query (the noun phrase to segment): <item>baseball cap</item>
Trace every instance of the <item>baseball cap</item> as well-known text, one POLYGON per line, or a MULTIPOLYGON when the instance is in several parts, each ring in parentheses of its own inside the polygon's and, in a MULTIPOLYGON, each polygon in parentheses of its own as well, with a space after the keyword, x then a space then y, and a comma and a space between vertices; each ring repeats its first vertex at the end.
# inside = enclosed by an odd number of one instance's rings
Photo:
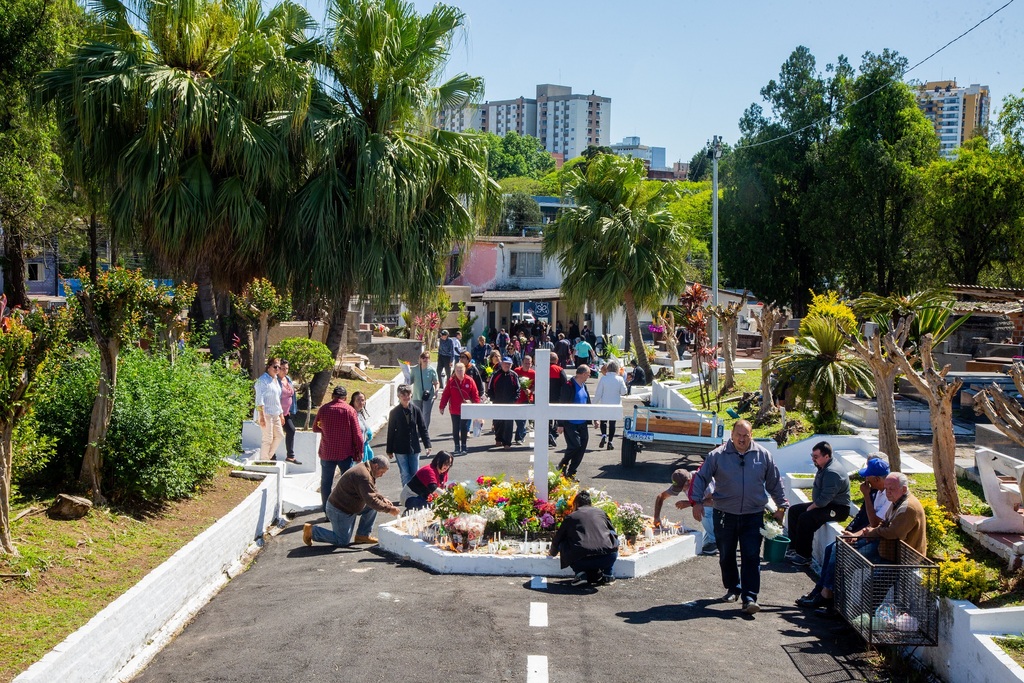
POLYGON ((685 469, 680 468, 675 470, 672 474, 672 483, 669 489, 675 494, 681 493, 688 488, 691 476, 689 472, 685 469))
POLYGON ((506 356, 502 358, 501 362, 504 363, 510 363, 511 365, 512 361, 511 357, 506 356))
POLYGON ((448 336, 449 332, 448 331, 443 329, 440 333, 442 337, 443 336, 448 336))
POLYGON ((347 390, 343 385, 338 385, 333 389, 332 393, 332 397, 336 398, 339 397, 343 397, 347 395, 347 390))
POLYGON ((860 477, 877 476, 887 476, 890 472, 890 467, 886 462, 878 458, 870 458, 867 462, 865 467, 859 470, 860 477))

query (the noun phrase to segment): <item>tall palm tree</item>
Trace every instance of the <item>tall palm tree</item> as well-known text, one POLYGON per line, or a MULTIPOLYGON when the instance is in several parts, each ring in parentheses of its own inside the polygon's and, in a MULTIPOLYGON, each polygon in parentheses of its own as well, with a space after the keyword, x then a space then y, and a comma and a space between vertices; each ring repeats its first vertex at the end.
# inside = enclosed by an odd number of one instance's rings
MULTIPOLYGON (((436 291, 442 274, 442 263, 455 244, 468 242, 482 220, 484 206, 492 209, 500 196, 497 184, 488 179, 485 139, 476 133, 447 133, 432 126, 435 109, 473 100, 482 94, 482 80, 461 74, 442 82, 441 77, 453 40, 465 17, 459 9, 439 4, 426 14, 418 14, 411 3, 394 0, 332 0, 328 7, 324 61, 325 85, 312 104, 295 146, 302 164, 311 170, 291 205, 284 240, 289 272, 298 274, 293 283, 299 298, 324 296, 331 305, 326 343, 335 357, 341 350, 349 301, 356 294, 382 305, 401 295, 414 304, 436 291)), ((314 403, 321 402, 331 377, 329 370, 316 375, 309 392, 314 403)))
POLYGON ((649 362, 642 349, 638 310, 658 310, 666 297, 677 295, 686 287, 685 258, 689 245, 688 228, 669 211, 668 204, 677 197, 674 185, 669 183, 648 183, 642 160, 603 154, 593 158, 583 171, 578 167, 573 170, 567 182, 567 193, 574 206, 563 211, 556 222, 545 230, 543 250, 546 256, 556 257, 563 273, 562 294, 570 308, 579 308, 591 300, 600 313, 610 314, 624 305, 630 333, 640 348, 636 358, 648 377, 652 376, 649 362))
MULTIPOLYGON (((80 47, 66 65, 42 75, 41 98, 56 105, 62 133, 82 163, 72 166, 98 178, 106 191, 113 230, 123 235, 135 229, 165 265, 181 272, 195 272, 203 314, 208 322, 216 322, 215 288, 237 287, 254 274, 262 274, 268 243, 272 193, 287 185, 290 173, 284 141, 272 133, 264 121, 269 113, 285 110, 296 126, 303 114, 315 80, 310 66, 317 46, 305 36, 315 25, 303 7, 287 0, 264 13, 258 0, 98 0, 93 8, 99 21, 92 38, 80 47)), ((223 349, 221 337, 215 333, 210 342, 215 355, 223 349)))
POLYGON ((868 365, 848 348, 846 336, 834 320, 818 316, 812 316, 804 319, 801 327, 807 331, 792 342, 776 348, 771 361, 779 373, 781 382, 790 382, 801 396, 812 400, 817 410, 816 429, 831 431, 839 426, 837 403, 838 396, 850 389, 868 388, 872 386, 872 376, 868 365))

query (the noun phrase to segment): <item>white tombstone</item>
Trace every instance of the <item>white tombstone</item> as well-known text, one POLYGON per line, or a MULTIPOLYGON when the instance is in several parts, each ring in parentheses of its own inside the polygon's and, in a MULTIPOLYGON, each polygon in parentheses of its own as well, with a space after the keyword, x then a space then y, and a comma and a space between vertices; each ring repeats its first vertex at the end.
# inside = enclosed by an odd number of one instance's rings
MULTIPOLYGON (((538 349, 534 368, 536 372, 534 387, 535 404, 463 404, 461 416, 466 419, 533 420, 535 425, 534 448, 534 470, 541 475, 533 477, 539 499, 548 500, 548 454, 547 421, 552 420, 622 420, 622 404, 550 404, 550 350, 538 349)), ((567 372, 576 370, 567 367, 567 372)))
POLYGON ((991 533, 1007 533, 1024 534, 1024 515, 1013 508, 1022 504, 1024 496, 1024 461, 984 448, 977 448, 976 453, 976 462, 987 502, 992 508, 993 516, 978 523, 975 528, 979 531, 991 533), (1017 487, 1007 486, 1005 482, 999 479, 1000 474, 1014 477, 1017 487))

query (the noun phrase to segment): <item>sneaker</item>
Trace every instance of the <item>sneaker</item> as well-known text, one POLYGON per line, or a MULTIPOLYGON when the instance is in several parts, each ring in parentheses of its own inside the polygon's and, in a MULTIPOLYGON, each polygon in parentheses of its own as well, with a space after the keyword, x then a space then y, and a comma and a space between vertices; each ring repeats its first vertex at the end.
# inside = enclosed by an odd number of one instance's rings
POLYGON ((805 557, 797 553, 793 553, 788 559, 791 564, 798 566, 805 566, 810 564, 810 558, 805 557))
POLYGON ((516 438, 515 440, 514 438, 513 444, 517 446, 522 445, 522 440, 518 438, 516 438))
POLYGON ((732 591, 728 591, 721 599, 721 601, 731 603, 737 602, 739 598, 739 594, 732 591))
POLYGON ((795 551, 791 550, 787 550, 785 554, 785 559, 788 559, 787 560, 791 559, 796 555, 795 551))
POLYGON ((554 436, 549 435, 549 446, 552 447, 557 447, 557 442, 554 436))
POLYGON ((814 609, 825 604, 826 600, 818 592, 811 592, 797 599, 796 602, 797 606, 807 609, 814 609))
POLYGON ((606 447, 607 450, 614 450, 614 446, 611 440, 610 442, 610 439, 606 447))
POLYGON ((369 536, 356 535, 353 542, 357 544, 378 544, 379 540, 375 537, 369 536))
POLYGON ((837 609, 836 609, 833 601, 829 600, 827 603, 815 609, 814 613, 818 616, 829 619, 837 619, 841 616, 837 609))
POLYGON ((602 448, 606 446, 607 440, 606 435, 602 435, 601 438, 598 448, 602 448))
POLYGON ((744 600, 742 610, 746 614, 753 615, 759 612, 761 608, 756 601, 752 600, 744 600))
POLYGON ((587 576, 585 572, 577 572, 570 583, 573 587, 578 587, 589 583, 587 576))
POLYGON ((703 545, 700 554, 703 556, 716 556, 718 553, 717 545, 713 543, 708 543, 703 545))
POLYGON ((306 523, 303 527, 302 537, 303 543, 307 546, 312 546, 312 529, 313 525, 310 523, 306 523))
POLYGON ((598 578, 597 585, 610 585, 615 583, 615 579, 612 574, 601 571, 598 578))

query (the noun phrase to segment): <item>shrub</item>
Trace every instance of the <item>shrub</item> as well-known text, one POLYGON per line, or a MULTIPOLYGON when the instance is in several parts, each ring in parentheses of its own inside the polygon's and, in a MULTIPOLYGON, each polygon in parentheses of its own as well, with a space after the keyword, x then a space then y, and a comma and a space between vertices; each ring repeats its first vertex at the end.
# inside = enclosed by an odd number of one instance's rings
POLYGON ((50 436, 43 435, 38 432, 38 422, 34 414, 30 412, 18 422, 13 432, 12 487, 16 493, 19 488, 19 484, 37 479, 57 453, 57 440, 50 436))
POLYGON ((946 510, 939 506, 936 500, 931 498, 922 498, 920 501, 925 513, 926 521, 926 535, 928 547, 928 554, 934 557, 943 555, 942 550, 949 545, 947 537, 957 528, 956 522, 946 510))
POLYGON ((191 497, 200 485, 214 475, 223 457, 237 453, 240 448, 241 424, 251 411, 250 383, 247 379, 216 364, 206 364, 195 350, 186 349, 173 365, 162 355, 150 355, 138 350, 124 353, 119 368, 118 391, 110 429, 105 444, 105 475, 112 478, 111 492, 122 498, 140 498, 150 501, 191 497))
MULTIPOLYGON (((173 365, 163 353, 151 355, 139 349, 125 349, 118 364, 118 385, 110 429, 105 440, 103 477, 114 499, 142 499, 152 502, 191 496, 216 471, 222 457, 236 453, 240 448, 240 424, 251 412, 251 386, 244 374, 218 363, 207 364, 193 348, 184 349, 173 365)), ((53 439, 57 447, 46 468, 31 478, 57 488, 77 479, 87 439, 92 402, 97 390, 99 369, 95 350, 76 355, 54 354, 47 361, 47 372, 39 388, 41 395, 35 407, 36 432, 40 437, 53 439)))
POLYGON ((976 603, 980 600, 985 592, 992 589, 994 585, 994 578, 986 567, 975 561, 962 556, 958 559, 939 562, 939 592, 942 596, 953 599, 967 600, 976 603))
MULTIPOLYGON (((807 315, 802 319, 806 321, 814 317, 826 318, 835 322, 839 328, 845 332, 852 332, 856 327, 857 322, 856 317, 851 307, 840 300, 837 291, 828 291, 822 294, 812 294, 812 301, 808 308, 807 315)), ((799 331, 800 335, 807 336, 810 332, 802 320, 799 331)))

